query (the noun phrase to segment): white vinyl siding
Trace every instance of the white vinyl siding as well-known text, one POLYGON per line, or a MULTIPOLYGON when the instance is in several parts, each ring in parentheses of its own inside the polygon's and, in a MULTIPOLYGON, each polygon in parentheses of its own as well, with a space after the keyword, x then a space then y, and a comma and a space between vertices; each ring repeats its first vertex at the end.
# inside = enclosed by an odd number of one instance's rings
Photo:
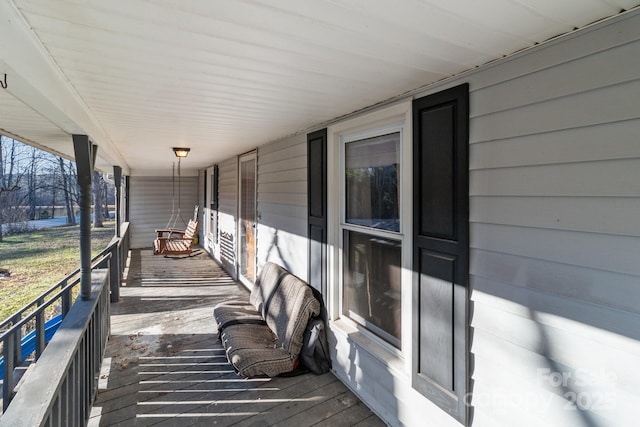
POLYGON ((635 418, 633 408, 640 395, 634 386, 640 379, 638 332, 640 289, 640 239, 640 133, 640 19, 636 16, 573 36, 488 68, 468 77, 471 84, 470 161, 471 266, 473 354, 474 426, 515 424, 522 425, 630 425, 635 418), (555 387, 552 379, 563 374, 568 379, 555 387), (509 398, 520 399, 523 405, 509 405, 509 398))
MULTIPOLYGON (((640 382, 640 285, 640 74, 640 13, 607 22, 489 65, 415 95, 415 99, 466 82, 470 83, 470 194, 471 388, 472 426, 520 425, 535 426, 633 425, 637 420, 635 407, 640 395, 635 385, 640 382)), ((337 375, 354 389, 378 413, 391 425, 422 425, 427 418, 430 424, 441 426, 461 425, 412 389, 402 367, 383 354, 369 351, 371 344, 359 339, 343 325, 332 327, 331 345, 338 349, 334 365, 337 375)))
POLYGON ((258 270, 268 261, 277 262, 302 279, 307 280, 308 253, 307 228, 307 151, 305 135, 298 135, 290 138, 258 147, 257 193, 258 203, 258 229, 257 240, 258 270))
POLYGON ((175 200, 174 198, 174 189, 171 177, 155 177, 133 176, 129 178, 130 194, 131 248, 151 248, 156 235, 155 230, 166 228, 172 215, 178 213, 178 208, 180 208, 181 219, 176 222, 176 228, 184 230, 189 219, 193 217, 194 208, 198 199, 198 177, 181 177, 180 182, 180 197, 178 197, 178 177, 175 178, 175 200), (180 198, 180 206, 177 205, 180 198))
MULTIPOLYGON (((640 285, 640 140, 640 13, 614 19, 488 65, 415 94, 415 99, 464 83, 470 84, 470 292, 471 414, 472 426, 537 426, 632 425, 636 422, 635 407, 640 398, 636 385, 640 382, 640 285), (566 381, 553 382, 563 375, 566 381)), ((308 276, 306 135, 299 135, 258 147, 258 268, 268 261, 276 261, 306 280, 308 276)), ((328 329, 335 373, 390 425, 461 425, 411 386, 410 348, 403 348, 404 359, 389 351, 376 351, 372 341, 344 320, 335 320, 328 329)), ((237 212, 237 158, 220 164, 220 211, 229 217, 220 230, 234 235, 237 212)), ((385 108, 358 117, 372 123, 384 119, 385 108)), ((336 319, 337 295, 326 294, 330 316, 336 319)), ((337 188, 338 167, 328 170, 330 188, 337 188)), ((334 211, 330 220, 335 226, 339 215, 334 211)), ((333 128, 346 127, 346 121, 334 124, 333 128)), ((340 268, 333 260, 329 269, 340 268)))

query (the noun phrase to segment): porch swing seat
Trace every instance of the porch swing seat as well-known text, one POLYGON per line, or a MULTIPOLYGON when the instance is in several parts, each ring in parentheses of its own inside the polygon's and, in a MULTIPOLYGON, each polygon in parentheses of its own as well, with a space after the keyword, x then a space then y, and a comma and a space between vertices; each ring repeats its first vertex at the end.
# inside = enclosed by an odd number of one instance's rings
POLYGON ((191 254, 194 239, 198 231, 198 222, 190 219, 188 224, 185 230, 159 229, 156 230, 157 237, 154 241, 154 255, 186 255, 191 254))

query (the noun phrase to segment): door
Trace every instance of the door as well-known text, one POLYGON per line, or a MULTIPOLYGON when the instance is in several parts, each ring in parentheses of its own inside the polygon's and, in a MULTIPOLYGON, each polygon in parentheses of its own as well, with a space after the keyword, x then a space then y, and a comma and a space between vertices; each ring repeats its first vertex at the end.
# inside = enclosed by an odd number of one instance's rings
POLYGON ((241 281, 248 285, 252 285, 255 281, 256 269, 256 152, 240 156, 239 165, 239 215, 238 228, 239 243, 238 247, 239 275, 241 281))

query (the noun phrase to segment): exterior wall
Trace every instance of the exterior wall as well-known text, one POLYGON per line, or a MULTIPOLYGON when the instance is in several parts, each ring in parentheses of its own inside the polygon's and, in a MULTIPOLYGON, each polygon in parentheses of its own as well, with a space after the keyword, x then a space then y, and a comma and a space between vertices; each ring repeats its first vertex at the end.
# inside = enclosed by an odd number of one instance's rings
POLYGON ((631 425, 636 421, 632 404, 640 399, 636 386, 640 381, 639 306, 632 301, 640 301, 638 250, 640 246, 640 101, 640 15, 629 17, 580 33, 496 66, 489 67, 472 76, 470 138, 471 266, 474 393, 475 425, 511 424, 518 419, 518 425, 631 425), (521 405, 504 403, 514 398, 521 405))
MULTIPOLYGON (((261 146, 257 151, 257 261, 258 271, 266 262, 271 261, 281 264, 291 272, 306 280, 308 263, 307 218, 306 135, 301 135, 261 146)), ((203 222, 208 222, 211 215, 217 215, 218 226, 216 239, 210 233, 216 232, 207 225, 203 228, 203 247, 235 278, 237 274, 236 254, 238 187, 237 177, 238 173, 236 156, 219 164, 219 211, 212 211, 208 208, 209 198, 203 211, 203 222)), ((210 194, 212 168, 207 168, 207 187, 210 194)))
MULTIPOLYGON (((169 220, 172 216, 173 198, 172 177, 155 177, 133 176, 130 179, 130 210, 131 232, 131 248, 151 248, 156 235, 155 229, 166 228, 169 220)), ((177 213, 179 207, 181 216, 185 223, 179 219, 176 224, 176 228, 184 228, 188 220, 193 217, 194 208, 198 201, 198 177, 182 177, 180 185, 180 198, 178 195, 178 178, 176 178, 175 191, 175 212, 177 213), (178 203, 178 197, 180 200, 180 207, 178 203)))
MULTIPOLYGON (((640 238, 640 78, 640 15, 636 13, 598 26, 488 66, 415 96, 419 97, 468 81, 471 87, 470 148, 471 284, 471 424, 475 426, 517 425, 524 426, 632 425, 635 421, 634 402, 639 401, 640 309, 640 264, 638 260, 640 238)), ((338 321, 331 325, 336 374, 392 425, 460 425, 412 389, 403 362, 371 350, 372 344, 338 321)))
MULTIPOLYGON (((639 400, 640 301, 640 145, 639 141, 640 115, 640 13, 636 12, 598 25, 426 89, 416 98, 467 82, 470 86, 470 296, 470 339, 471 367, 470 424, 474 426, 537 426, 632 425, 635 420, 633 404, 639 400)), ((461 425, 411 387, 411 347, 403 347, 402 355, 377 350, 372 340, 338 317, 339 289, 333 284, 326 299, 332 320, 329 334, 335 373, 390 425, 461 425)), ((258 147, 258 267, 272 259, 301 277, 307 279, 307 214, 305 134, 258 147)), ((217 257, 235 273, 235 244, 237 205, 237 158, 220 163, 219 237, 230 239, 232 259, 224 261, 224 251, 217 257)), ((339 246, 330 247, 331 271, 339 269, 339 246)), ((410 317, 411 301, 403 300, 405 317, 410 317)), ((409 331, 411 319, 403 319, 403 334, 409 331)), ((337 167, 327 172, 336 181, 337 167)), ((340 195, 334 191, 328 198, 335 201, 340 195)))
POLYGON ((302 279, 307 280, 308 273, 307 208, 307 190, 306 135, 299 135, 294 137, 262 146, 258 148, 257 157, 258 166, 257 175, 258 222, 257 243, 258 271, 268 261, 277 262, 302 279))

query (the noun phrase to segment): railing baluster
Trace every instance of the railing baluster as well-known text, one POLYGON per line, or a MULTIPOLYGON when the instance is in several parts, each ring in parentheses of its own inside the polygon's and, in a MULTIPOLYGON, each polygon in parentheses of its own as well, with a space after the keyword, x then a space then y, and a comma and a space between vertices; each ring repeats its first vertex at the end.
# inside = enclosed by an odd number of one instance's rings
MULTIPOLYGON (((71 289, 67 289, 61 296, 61 312, 63 319, 67 314, 71 306, 71 289)), ((65 279, 61 282, 61 289, 63 289, 67 287, 68 281, 69 280, 65 279)))
POLYGON ((87 404, 88 385, 89 369, 87 358, 88 352, 88 332, 91 327, 91 321, 90 321, 87 329, 82 340, 80 348, 80 353, 81 357, 80 368, 81 385, 79 399, 81 403, 79 414, 79 421, 86 419, 84 411, 85 411, 87 404))
POLYGON ((52 412, 52 417, 51 415, 52 422, 50 423, 54 426, 61 426, 60 413, 61 405, 61 401, 60 396, 58 396, 55 401, 52 412))
MULTIPOLYGON (((44 310, 40 310, 36 315, 36 353, 35 360, 39 359, 45 347, 45 315, 44 310)), ((37 307, 40 308, 44 302, 42 298, 38 300, 37 307)))
POLYGON ((112 249, 110 258, 109 262, 110 280, 110 302, 118 302, 119 300, 120 274, 118 250, 119 245, 114 245, 112 249))
POLYGON ((61 425, 64 426, 68 425, 70 408, 70 385, 71 379, 68 374, 62 386, 61 393, 61 411, 60 415, 61 425))
POLYGON ((70 425, 79 425, 77 417, 79 413, 80 398, 80 389, 79 367, 81 354, 77 351, 75 355, 72 367, 72 395, 70 400, 73 402, 71 407, 70 416, 70 425))
POLYGON ((14 368, 15 368, 13 355, 15 351, 15 333, 13 333, 8 335, 4 342, 3 354, 4 358, 3 377, 3 412, 6 411, 12 397, 14 382, 14 368))
MULTIPOLYGON (((14 366, 19 366, 22 361, 22 350, 20 345, 16 345, 14 348, 14 366)), ((22 317, 22 313, 18 312, 11 320, 11 325, 17 325, 20 321, 22 317)), ((20 343, 22 339, 22 328, 17 328, 15 331, 16 342, 20 343)))

